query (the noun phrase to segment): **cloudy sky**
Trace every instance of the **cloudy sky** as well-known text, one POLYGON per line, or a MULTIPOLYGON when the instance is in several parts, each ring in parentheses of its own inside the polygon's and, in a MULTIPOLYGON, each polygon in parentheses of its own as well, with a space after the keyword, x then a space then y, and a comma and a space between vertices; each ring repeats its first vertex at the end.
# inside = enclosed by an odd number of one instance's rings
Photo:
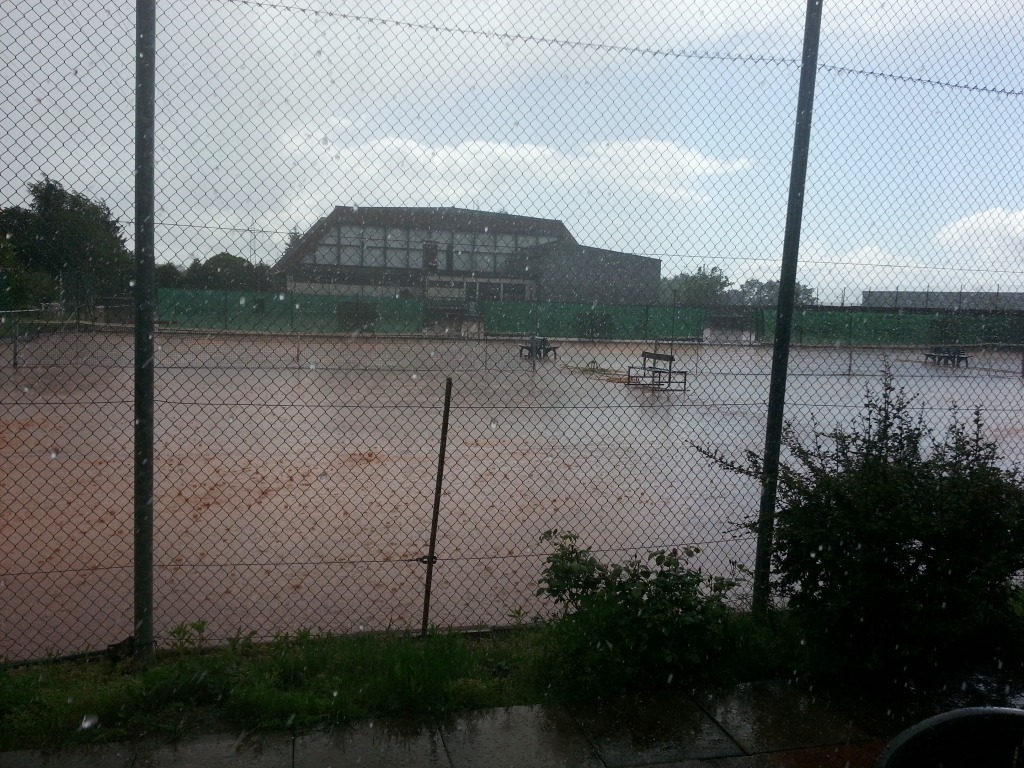
MULTIPOLYGON (((786 0, 685 4, 672 0, 518 2, 372 0, 320 0, 282 5, 231 0, 158 3, 157 261, 185 264, 223 250, 272 263, 292 229, 302 230, 337 205, 433 205, 466 207, 559 219, 585 244, 656 256, 667 274, 717 265, 736 281, 776 278, 783 236, 805 4, 786 0)), ((828 301, 858 303, 862 289, 1024 291, 1024 5, 998 0, 975 0, 969 8, 951 0, 825 0, 799 279, 828 301)), ((0 32, 0 199, 4 206, 24 203, 27 183, 46 174, 107 203, 132 231, 134 12, 122 2, 75 0, 46 3, 7 2, 0 32)))

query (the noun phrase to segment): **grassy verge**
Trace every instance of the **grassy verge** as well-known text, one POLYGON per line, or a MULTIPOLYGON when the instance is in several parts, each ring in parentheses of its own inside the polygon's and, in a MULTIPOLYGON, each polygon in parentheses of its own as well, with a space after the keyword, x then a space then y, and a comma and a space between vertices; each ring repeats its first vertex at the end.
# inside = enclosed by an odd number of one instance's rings
MULTIPOLYGON (((218 650, 163 652, 146 668, 101 659, 11 668, 0 671, 0 751, 153 736, 170 739, 214 726, 246 731, 323 728, 353 720, 388 715, 428 715, 476 708, 564 701, 573 697, 574 685, 561 674, 552 655, 548 627, 531 627, 476 636, 442 632, 423 638, 394 635, 316 637, 303 633, 266 644, 236 642, 218 650)), ((703 683, 772 677, 792 668, 782 646, 784 633, 759 627, 744 615, 735 615, 730 622, 728 648, 709 667, 703 683)))

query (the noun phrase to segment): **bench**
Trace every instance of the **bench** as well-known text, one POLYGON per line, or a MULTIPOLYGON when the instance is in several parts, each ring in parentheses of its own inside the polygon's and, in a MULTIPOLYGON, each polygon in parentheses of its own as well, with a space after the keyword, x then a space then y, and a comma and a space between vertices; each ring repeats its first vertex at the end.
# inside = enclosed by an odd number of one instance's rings
POLYGON ((627 370, 627 384, 670 390, 680 389, 685 392, 687 384, 687 372, 673 369, 675 355, 646 351, 641 354, 641 366, 629 366, 627 370), (677 386, 681 378, 681 388, 677 386))
POLYGON ((530 338, 528 343, 520 344, 520 357, 525 356, 529 358, 547 358, 549 354, 556 359, 558 346, 551 345, 546 337, 541 337, 535 336, 530 338))
POLYGON ((962 363, 966 366, 968 366, 969 357, 963 349, 947 347, 933 347, 930 351, 924 353, 925 362, 940 365, 949 365, 953 367, 959 367, 962 363))

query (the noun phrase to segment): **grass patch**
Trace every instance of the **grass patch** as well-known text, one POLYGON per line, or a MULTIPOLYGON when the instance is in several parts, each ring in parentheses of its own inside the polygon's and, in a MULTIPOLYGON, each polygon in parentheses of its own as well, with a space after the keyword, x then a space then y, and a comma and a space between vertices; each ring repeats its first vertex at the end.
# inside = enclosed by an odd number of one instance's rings
MULTIPOLYGON (((394 634, 321 637, 302 632, 263 645, 241 640, 215 650, 162 651, 148 668, 102 659, 6 668, 0 672, 0 751, 51 747, 152 736, 170 740, 212 727, 243 731, 314 730, 361 719, 390 715, 429 715, 479 708, 566 701, 580 694, 571 677, 560 667, 552 638, 556 623, 479 635, 437 633, 421 638, 394 634)), ((743 614, 733 614, 727 623, 723 651, 702 676, 718 682, 764 679, 793 668, 777 642, 778 632, 758 626, 743 614)), ((635 682, 637 688, 664 685, 665 680, 635 682)))

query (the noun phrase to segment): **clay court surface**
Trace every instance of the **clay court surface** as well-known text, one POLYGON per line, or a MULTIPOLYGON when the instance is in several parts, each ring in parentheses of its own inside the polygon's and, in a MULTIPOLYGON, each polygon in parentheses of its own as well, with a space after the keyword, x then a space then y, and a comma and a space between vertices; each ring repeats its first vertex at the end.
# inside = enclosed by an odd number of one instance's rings
MULTIPOLYGON (((155 625, 162 640, 179 623, 206 620, 212 642, 252 631, 260 639, 300 629, 335 632, 417 628, 422 620, 425 565, 434 497, 445 377, 453 377, 453 395, 430 618, 437 626, 490 626, 547 610, 534 596, 545 549, 537 539, 549 527, 575 531, 604 558, 622 560, 649 549, 697 543, 703 567, 725 573, 732 559, 750 566, 754 542, 736 525, 757 511, 757 484, 715 469, 691 447, 698 443, 735 456, 762 448, 771 348, 706 344, 674 347, 678 366, 689 372, 688 392, 658 392, 624 385, 623 374, 651 344, 560 341, 557 360, 521 358, 517 340, 272 337, 162 333, 158 340, 156 386, 155 625)), ((19 659, 102 648, 132 633, 133 461, 133 357, 131 333, 56 332, 21 342, 17 370, 3 343, 0 499, 0 657, 19 659)), ((856 418, 867 386, 877 382, 885 360, 922 407, 929 424, 945 425, 951 406, 984 408, 988 430, 1010 462, 1024 458, 1024 393, 1020 352, 973 351, 969 367, 926 365, 921 350, 797 348, 791 354, 787 414, 805 433, 856 418)))

